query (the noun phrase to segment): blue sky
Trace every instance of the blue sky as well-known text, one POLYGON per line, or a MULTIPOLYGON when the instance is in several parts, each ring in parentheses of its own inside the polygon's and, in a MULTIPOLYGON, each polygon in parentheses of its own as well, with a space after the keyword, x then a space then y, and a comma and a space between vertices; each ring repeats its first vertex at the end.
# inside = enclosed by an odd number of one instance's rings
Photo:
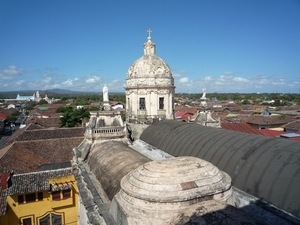
POLYGON ((147 40, 147 31, 150 27, 152 40, 156 45, 156 54, 168 63, 175 79, 176 93, 182 92, 201 93, 201 87, 205 85, 208 93, 216 92, 223 93, 233 92, 244 93, 261 92, 300 93, 300 0, 155 0, 151 1, 133 0, 92 1, 66 0, 30 0, 22 1, 0 0, 0 91, 35 90, 47 90, 55 88, 82 91, 101 91, 105 83, 111 92, 123 92, 127 70, 132 63, 143 55, 143 45, 147 40))

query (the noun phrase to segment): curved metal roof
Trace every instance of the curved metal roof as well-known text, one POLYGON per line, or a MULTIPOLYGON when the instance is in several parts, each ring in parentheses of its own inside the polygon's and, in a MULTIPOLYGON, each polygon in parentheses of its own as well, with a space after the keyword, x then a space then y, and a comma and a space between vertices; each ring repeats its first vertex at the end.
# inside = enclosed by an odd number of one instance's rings
POLYGON ((103 189, 111 201, 114 196, 120 189, 120 182, 123 177, 129 172, 135 169, 141 165, 152 160, 147 158, 139 153, 133 150, 126 144, 121 142, 115 141, 110 141, 102 143, 96 144, 91 151, 88 157, 88 164, 91 170, 94 174, 99 182, 100 182, 103 189))
POLYGON ((292 214, 297 217, 300 217, 300 193, 299 189, 300 185, 300 143, 282 138, 273 138, 208 127, 194 124, 168 120, 164 120, 153 124, 144 130, 140 139, 174 156, 193 156, 201 158, 210 162, 230 175, 234 186, 262 200, 272 204, 292 214))

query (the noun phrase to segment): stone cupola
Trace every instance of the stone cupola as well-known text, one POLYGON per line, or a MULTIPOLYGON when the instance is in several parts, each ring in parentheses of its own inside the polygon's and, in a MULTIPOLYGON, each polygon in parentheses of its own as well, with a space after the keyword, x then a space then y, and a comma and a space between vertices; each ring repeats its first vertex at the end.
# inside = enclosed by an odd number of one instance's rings
POLYGON ((174 80, 171 70, 167 63, 156 55, 156 45, 152 41, 150 34, 151 30, 147 30, 148 34, 147 42, 143 44, 144 55, 132 63, 127 72, 125 89, 126 91, 126 118, 128 123, 150 123, 156 120, 167 119, 173 119, 174 103, 174 95, 175 91, 174 80))

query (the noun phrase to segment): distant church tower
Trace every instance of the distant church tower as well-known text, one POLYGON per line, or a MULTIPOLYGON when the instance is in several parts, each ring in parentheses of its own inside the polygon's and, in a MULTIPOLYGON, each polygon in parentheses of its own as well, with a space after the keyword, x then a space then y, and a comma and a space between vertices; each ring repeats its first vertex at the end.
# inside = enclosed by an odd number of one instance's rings
POLYGON ((174 119, 174 91, 175 93, 174 79, 170 67, 162 59, 155 55, 156 49, 156 45, 151 40, 151 35, 150 37, 151 30, 148 28, 148 40, 144 45, 144 55, 133 63, 128 69, 125 88, 126 92, 126 113, 127 111, 126 120, 130 123, 152 123, 153 121, 165 119, 174 119))

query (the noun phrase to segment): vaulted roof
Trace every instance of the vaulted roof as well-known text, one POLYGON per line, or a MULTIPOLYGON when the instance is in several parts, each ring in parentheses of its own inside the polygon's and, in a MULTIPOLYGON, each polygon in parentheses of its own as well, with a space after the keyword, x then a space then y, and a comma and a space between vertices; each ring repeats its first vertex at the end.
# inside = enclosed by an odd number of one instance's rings
POLYGON ((110 141, 108 142, 100 143, 94 146, 90 153, 88 157, 88 164, 91 170, 94 174, 99 182, 100 182, 103 189, 110 200, 117 194, 120 189, 120 182, 123 177, 128 173, 139 166, 151 160, 130 148, 127 143, 125 143, 118 141, 110 141))
POLYGON ((292 214, 297 217, 300 217, 299 202, 294 199, 300 199, 299 185, 300 181, 299 165, 300 155, 300 143, 280 138, 273 138, 250 134, 202 126, 197 124, 185 123, 177 121, 164 120, 155 123, 149 126, 141 135, 140 139, 174 156, 195 156, 211 162, 216 166, 230 175, 234 186, 262 200, 272 204, 292 214))

